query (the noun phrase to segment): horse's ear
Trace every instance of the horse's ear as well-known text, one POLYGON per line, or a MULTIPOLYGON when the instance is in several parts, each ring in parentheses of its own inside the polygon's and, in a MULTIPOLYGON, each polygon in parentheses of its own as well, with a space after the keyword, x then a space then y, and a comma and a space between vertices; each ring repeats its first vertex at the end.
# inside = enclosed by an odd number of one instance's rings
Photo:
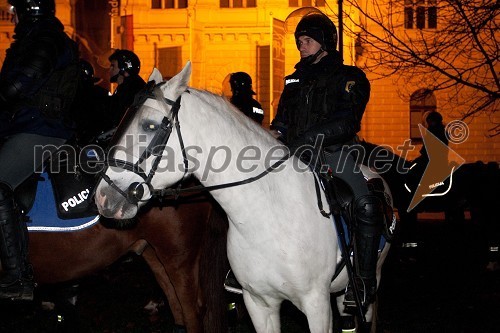
POLYGON ((174 100, 183 93, 187 89, 191 74, 191 63, 192 62, 188 61, 182 70, 172 78, 169 80, 167 85, 161 88, 165 94, 167 90, 172 94, 171 98, 174 100))
POLYGON ((155 67, 149 77, 148 82, 154 81, 157 84, 161 83, 163 81, 163 77, 159 70, 155 67))
POLYGON ((191 62, 189 61, 188 60, 186 64, 179 74, 180 75, 182 76, 186 88, 190 79, 191 73, 191 62))

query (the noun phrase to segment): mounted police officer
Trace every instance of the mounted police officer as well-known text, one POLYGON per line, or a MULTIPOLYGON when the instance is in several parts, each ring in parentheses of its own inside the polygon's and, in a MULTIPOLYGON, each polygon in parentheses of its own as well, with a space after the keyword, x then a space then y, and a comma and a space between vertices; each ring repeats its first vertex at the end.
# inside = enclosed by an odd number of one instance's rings
MULTIPOLYGON (((371 193, 363 176, 356 164, 356 157, 349 151, 349 146, 355 143, 356 134, 360 129, 361 119, 370 95, 370 85, 364 73, 356 67, 343 65, 340 55, 336 49, 337 39, 336 27, 328 17, 320 13, 315 12, 304 16, 298 24, 295 31, 295 39, 301 58, 295 66, 295 72, 285 78, 285 85, 279 104, 276 117, 272 123, 271 129, 280 132, 292 151, 305 144, 313 145, 318 136, 323 138, 322 151, 326 164, 333 170, 333 176, 348 184, 354 196, 352 209, 354 218, 352 229, 354 233, 354 243, 356 283, 364 300, 363 307, 372 302, 376 291, 376 264, 384 217, 382 201, 371 193)), ((348 309, 356 307, 352 289, 351 281, 347 290, 344 303, 348 309)))
POLYGON ((146 83, 139 75, 141 63, 137 55, 133 51, 122 49, 118 49, 109 57, 110 67, 109 71, 110 75, 110 82, 119 84, 111 97, 106 115, 106 123, 107 127, 112 128, 118 126, 119 123, 125 112, 128 108, 133 103, 135 95, 145 87, 146 83))
POLYGON ((3 274, 0 278, 0 298, 27 300, 33 299, 34 282, 32 268, 28 261, 28 241, 26 225, 14 200, 13 190, 40 168, 48 152, 54 151, 74 134, 74 125, 71 119, 70 109, 77 89, 76 77, 78 73, 78 47, 65 33, 63 24, 55 17, 55 0, 8 0, 12 7, 13 21, 16 25, 14 40, 7 52, 0 74, 0 136, 4 142, 0 147, 0 252, 3 274), (34 148, 43 146, 42 150, 34 148))
POLYGON ((263 121, 264 117, 264 111, 260 103, 252 97, 255 93, 252 88, 252 80, 249 74, 242 72, 235 72, 230 75, 230 84, 232 92, 232 96, 230 102, 234 105, 247 116, 255 121, 261 125, 263 121))

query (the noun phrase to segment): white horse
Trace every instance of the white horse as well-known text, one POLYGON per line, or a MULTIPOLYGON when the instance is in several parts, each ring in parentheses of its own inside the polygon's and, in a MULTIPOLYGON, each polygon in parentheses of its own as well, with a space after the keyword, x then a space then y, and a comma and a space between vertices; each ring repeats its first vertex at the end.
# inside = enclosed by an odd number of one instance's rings
MULTIPOLYGON (((286 158, 287 150, 267 131, 235 109, 226 99, 208 92, 187 87, 192 68, 189 62, 182 71, 170 80, 156 87, 121 123, 122 135, 115 139, 116 149, 110 152, 109 166, 97 187, 95 200, 102 215, 117 218, 129 218, 135 215, 142 202, 136 198, 147 200, 152 190, 170 187, 192 173, 209 190, 225 211, 230 221, 227 244, 229 261, 236 277, 243 287, 243 298, 257 332, 280 332, 280 306, 283 300, 289 300, 307 316, 311 333, 333 332, 330 293, 345 290, 348 280, 345 269, 332 281, 337 266, 341 260, 336 229, 332 219, 324 216, 319 209, 316 176, 296 157, 286 158), (160 149, 150 149, 157 145, 160 149)), ((161 82, 161 74, 155 69, 149 81, 161 82)), ((388 250, 386 245, 379 260, 378 271, 379 281, 381 264, 388 250)), ((323 206, 329 207, 322 191, 319 195, 323 206)), ((372 312, 368 310, 368 322, 372 312)), ((378 177, 371 172, 370 177, 378 177)))

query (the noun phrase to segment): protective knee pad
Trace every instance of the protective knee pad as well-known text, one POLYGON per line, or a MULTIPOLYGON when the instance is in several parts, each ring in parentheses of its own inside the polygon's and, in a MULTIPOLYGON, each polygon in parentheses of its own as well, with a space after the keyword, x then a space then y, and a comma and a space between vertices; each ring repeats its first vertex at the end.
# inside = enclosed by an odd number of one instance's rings
POLYGON ((357 225, 357 229, 362 232, 364 231, 381 230, 384 222, 384 207, 382 202, 378 196, 372 195, 365 195, 360 197, 356 200, 354 205, 355 219, 357 225))

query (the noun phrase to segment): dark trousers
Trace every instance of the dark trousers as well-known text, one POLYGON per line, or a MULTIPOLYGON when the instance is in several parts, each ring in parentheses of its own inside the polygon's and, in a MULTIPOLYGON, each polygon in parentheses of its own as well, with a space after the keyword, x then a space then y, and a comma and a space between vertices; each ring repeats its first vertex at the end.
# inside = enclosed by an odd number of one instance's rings
POLYGON ((36 171, 40 172, 44 160, 60 146, 66 142, 66 139, 43 136, 29 133, 20 133, 7 137, 0 147, 0 181, 7 183, 14 189, 16 188, 36 171))

